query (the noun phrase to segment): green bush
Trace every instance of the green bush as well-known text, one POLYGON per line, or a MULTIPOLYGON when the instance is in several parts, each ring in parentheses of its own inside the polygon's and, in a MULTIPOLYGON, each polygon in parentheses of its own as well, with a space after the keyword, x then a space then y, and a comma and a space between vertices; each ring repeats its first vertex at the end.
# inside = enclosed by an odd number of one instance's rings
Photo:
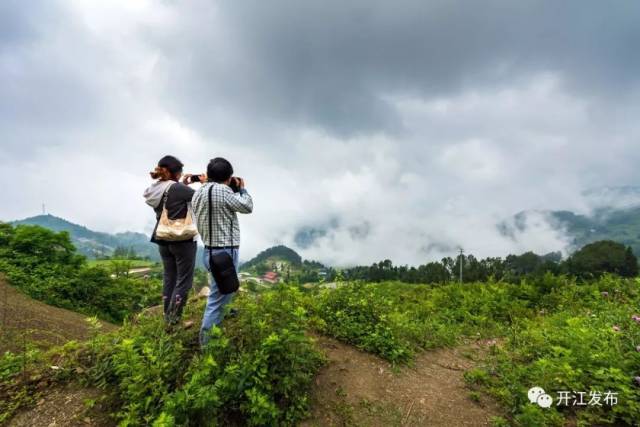
POLYGON ((21 407, 31 403, 39 396, 38 391, 34 388, 31 376, 34 367, 42 362, 43 356, 39 350, 29 347, 24 352, 16 354, 11 352, 6 352, 0 356, 0 425, 9 419, 21 407))
POLYGON ((235 303, 240 315, 226 326, 224 336, 221 330, 216 328, 204 354, 194 359, 187 375, 188 381, 166 401, 164 410, 155 425, 177 424, 206 425, 215 419, 223 425, 234 419, 241 419, 250 425, 294 425, 307 414, 307 393, 314 375, 322 362, 321 356, 314 348, 310 339, 305 335, 306 323, 306 312, 301 306, 299 292, 292 288, 281 287, 273 291, 263 293, 257 298, 242 296, 235 303))
POLYGON ((496 349, 483 378, 492 380, 486 386, 512 411, 516 425, 562 425, 565 416, 573 414, 581 425, 593 425, 623 423, 634 425, 640 418, 640 386, 633 378, 640 374, 640 324, 632 318, 640 308, 640 288, 636 280, 623 280, 607 276, 596 283, 580 286, 570 285, 555 291, 547 300, 557 311, 547 315, 520 319, 510 328, 505 345, 496 349), (602 393, 609 391, 618 393, 618 404, 611 406, 557 406, 543 410, 527 400, 527 390, 533 386, 540 386, 556 399, 558 391, 583 392, 598 391, 602 393))
POLYGON ((538 297, 531 287, 499 283, 475 284, 455 284, 437 287, 389 282, 377 284, 356 283, 341 284, 337 289, 321 291, 318 295, 308 299, 308 305, 314 315, 314 325, 319 331, 395 362, 407 361, 415 350, 454 345, 462 336, 491 337, 503 334, 506 326, 516 318, 529 315, 533 312, 531 300, 538 297))
MULTIPOLYGON (((210 341, 204 352, 199 351, 197 329, 177 329, 167 332, 160 316, 143 316, 115 333, 97 336, 74 352, 75 366, 80 366, 88 383, 110 391, 115 416, 121 426, 150 425, 164 426, 177 425, 223 425, 240 420, 249 425, 294 425, 307 414, 307 395, 312 379, 322 363, 322 358, 306 335, 307 315, 301 303, 302 296, 296 289, 279 287, 256 296, 239 295, 234 303, 240 314, 225 321, 224 331, 214 327, 210 341)), ((199 316, 203 307, 200 303, 188 306, 186 316, 199 316)))
POLYGON ((14 228, 7 224, 0 224, 0 270, 12 285, 33 298, 54 306, 74 310, 91 316, 96 315, 104 320, 119 323, 129 315, 151 305, 159 304, 161 300, 161 282, 155 279, 146 280, 122 277, 112 277, 106 268, 88 266, 84 257, 77 254, 66 232, 57 233, 38 226, 21 225, 14 228))

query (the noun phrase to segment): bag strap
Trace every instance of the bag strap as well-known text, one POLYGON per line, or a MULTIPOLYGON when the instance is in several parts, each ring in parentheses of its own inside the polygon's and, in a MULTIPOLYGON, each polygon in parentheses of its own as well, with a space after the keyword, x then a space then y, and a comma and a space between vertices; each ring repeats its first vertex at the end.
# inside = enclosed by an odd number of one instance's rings
POLYGON ((210 186, 208 190, 208 215, 209 237, 209 246, 211 246, 213 242, 212 239, 212 194, 213 184, 210 184, 210 186))
POLYGON ((234 219, 233 212, 231 213, 230 230, 230 246, 234 246, 233 231, 234 219))
POLYGON ((173 186, 174 183, 173 182, 168 185, 167 186, 165 190, 164 189, 162 205, 163 209, 166 207, 166 201, 167 203, 169 189, 173 186))

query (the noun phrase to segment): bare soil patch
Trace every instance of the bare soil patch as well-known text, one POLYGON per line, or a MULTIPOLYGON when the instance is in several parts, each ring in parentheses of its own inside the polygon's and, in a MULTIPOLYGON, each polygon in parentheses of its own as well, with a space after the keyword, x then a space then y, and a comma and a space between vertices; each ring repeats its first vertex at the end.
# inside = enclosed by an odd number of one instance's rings
POLYGON ((29 427, 33 426, 52 427, 71 427, 88 426, 103 427, 112 426, 116 423, 107 416, 108 412, 102 407, 100 390, 84 388, 73 384, 65 387, 53 389, 47 392, 34 407, 21 411, 9 421, 8 427, 29 427))
MULTIPOLYGON (((63 309, 51 306, 32 299, 9 285, 0 277, 0 354, 6 351, 20 352, 24 349, 27 343, 32 343, 42 348, 46 348, 56 345, 60 345, 70 340, 83 340, 88 338, 90 334, 89 324, 85 320, 87 316, 63 309)), ((116 326, 106 322, 100 322, 104 325, 102 331, 107 332, 113 330, 116 326)))
POLYGON ((411 367, 394 367, 384 360, 327 337, 317 337, 317 343, 328 359, 328 363, 317 376, 312 394, 312 417, 302 425, 309 426, 447 426, 491 426, 491 417, 501 415, 497 405, 486 396, 479 396, 479 400, 470 398, 470 391, 465 385, 463 374, 465 370, 470 369, 486 350, 486 344, 479 342, 455 348, 430 351, 419 354, 411 367))

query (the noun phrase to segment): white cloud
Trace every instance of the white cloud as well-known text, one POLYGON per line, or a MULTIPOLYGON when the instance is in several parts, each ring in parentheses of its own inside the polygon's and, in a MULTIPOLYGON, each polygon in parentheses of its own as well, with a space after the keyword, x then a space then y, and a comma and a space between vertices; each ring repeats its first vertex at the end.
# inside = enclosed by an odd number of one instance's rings
MULTIPOLYGON (((588 74, 566 57, 586 66, 602 63, 598 52, 592 58, 564 51, 564 57, 548 46, 533 48, 524 28, 512 33, 512 40, 494 39, 491 31, 466 13, 450 13, 439 23, 412 26, 421 15, 408 12, 420 4, 408 2, 405 9, 389 11, 383 3, 364 7, 363 21, 331 15, 332 28, 317 24, 326 11, 302 6, 247 16, 248 11, 230 2, 177 4, 149 0, 98 3, 79 0, 47 8, 35 19, 37 31, 0 36, 0 168, 16 185, 6 185, 0 218, 9 220, 37 214, 43 201, 52 213, 101 231, 150 230, 154 216, 140 197, 154 163, 166 153, 179 156, 189 172, 201 172, 210 158, 221 155, 230 158, 238 174, 245 177, 255 200, 255 213, 242 219, 244 259, 275 243, 294 244, 301 229, 321 230, 316 240, 302 251, 304 256, 340 265, 367 263, 386 258, 403 263, 420 263, 455 253, 459 246, 481 257, 530 250, 546 252, 563 248, 566 240, 538 217, 529 218, 530 227, 513 239, 501 235, 494 225, 522 210, 565 209, 587 212, 593 205, 581 196, 586 187, 631 184, 638 178, 638 90, 632 73, 619 77, 607 95, 604 74, 588 74), (477 26, 472 34, 484 42, 453 35, 449 18, 477 26), (362 42, 354 33, 368 35, 374 44, 362 42), (282 14, 300 19, 282 24, 282 14), (592 78, 594 91, 585 90, 587 78, 592 78), (622 96, 618 84, 628 89, 622 96)), ((496 16, 496 25, 513 32, 505 17, 496 16)), ((621 68, 624 58, 613 58, 607 68, 621 68)), ((556 18, 536 15, 541 25, 556 18)), ((360 8, 348 11, 357 18, 360 8)))

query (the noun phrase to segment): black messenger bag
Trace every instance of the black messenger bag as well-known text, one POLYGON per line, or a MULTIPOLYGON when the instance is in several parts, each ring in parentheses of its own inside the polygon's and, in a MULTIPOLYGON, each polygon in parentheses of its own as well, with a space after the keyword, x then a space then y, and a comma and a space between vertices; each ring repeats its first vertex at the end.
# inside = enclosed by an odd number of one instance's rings
MULTIPOLYGON (((239 280, 232 257, 229 253, 225 251, 213 254, 210 248, 209 267, 220 292, 223 294, 230 294, 236 292, 239 288, 239 280)), ((211 185, 208 192, 208 202, 209 214, 208 218, 209 224, 209 232, 210 242, 212 242, 212 191, 213 185, 211 185)), ((230 235, 233 236, 233 218, 230 227, 230 235)))

